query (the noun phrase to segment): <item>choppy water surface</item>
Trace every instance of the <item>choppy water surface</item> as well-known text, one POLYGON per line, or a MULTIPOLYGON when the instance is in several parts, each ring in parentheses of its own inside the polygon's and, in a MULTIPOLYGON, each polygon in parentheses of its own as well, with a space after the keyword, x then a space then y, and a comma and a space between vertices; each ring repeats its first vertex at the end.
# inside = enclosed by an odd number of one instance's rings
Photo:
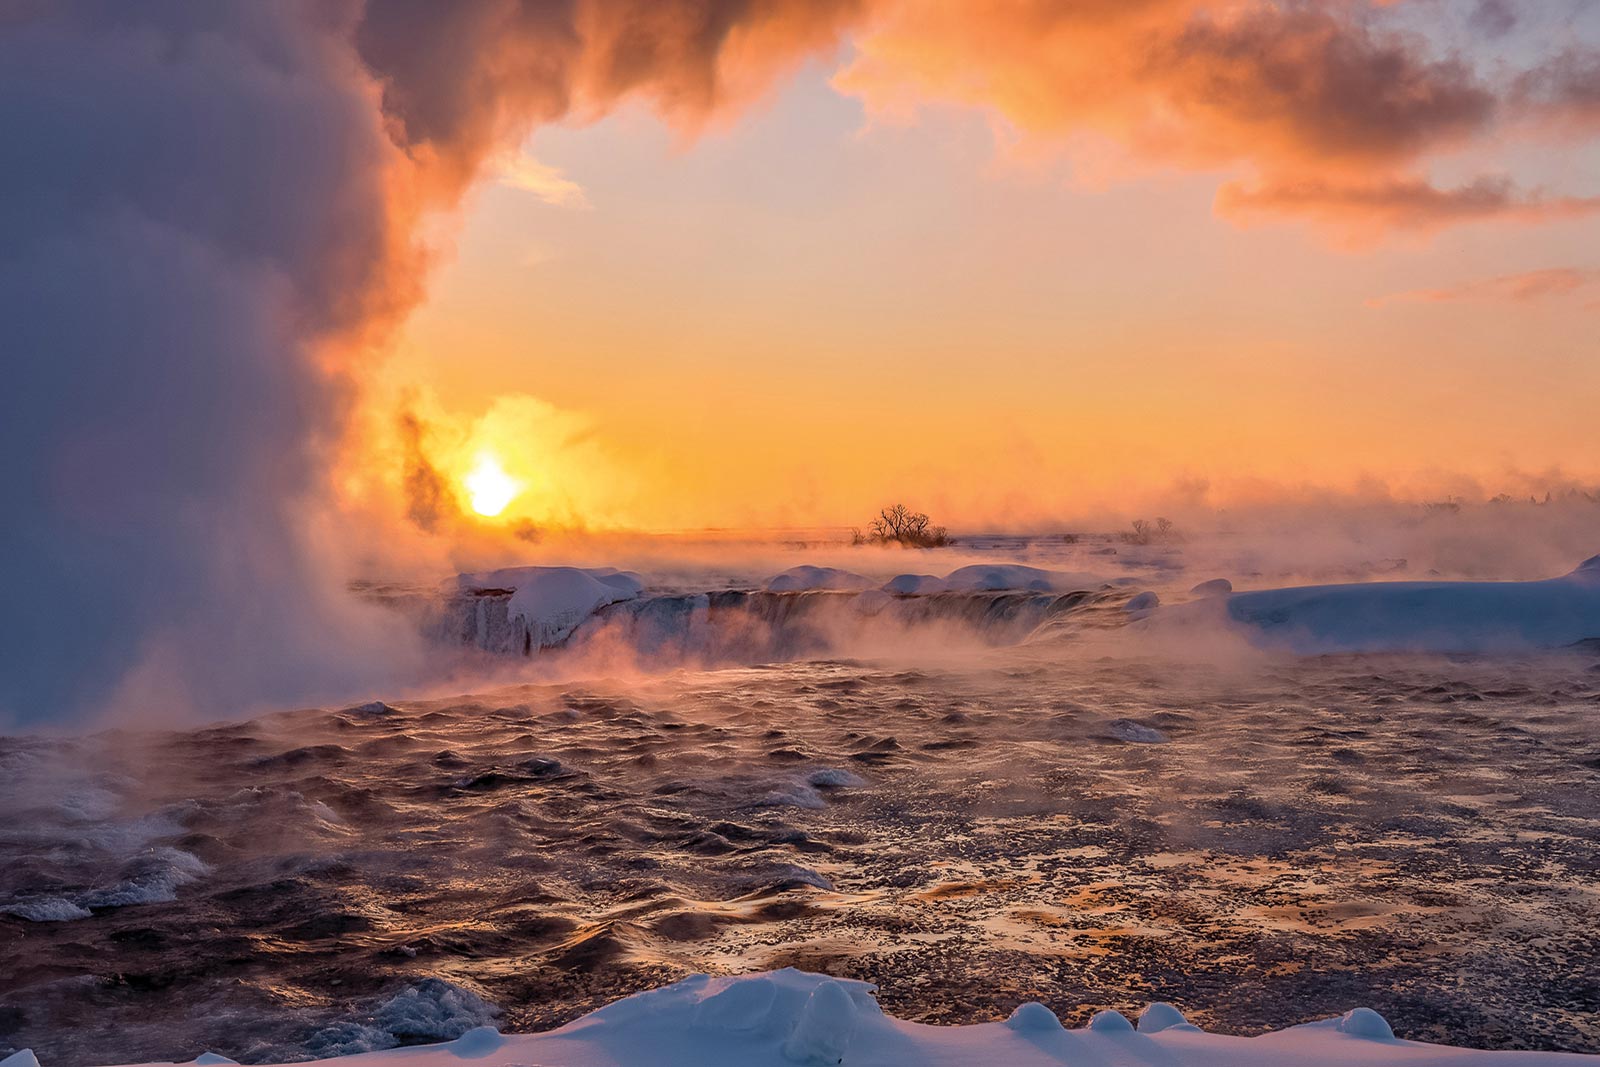
POLYGON ((207 1048, 247 1061, 305 1057, 454 1035, 498 1009, 502 1029, 549 1028, 615 997, 689 973, 797 966, 876 981, 894 1015, 942 1023, 992 1019, 1035 997, 1080 1025, 1095 1008, 1173 1000, 1205 1027, 1247 1033, 1370 1004, 1404 1036, 1491 1047, 1600 1049, 1600 671, 1591 652, 1509 661, 1372 658, 1284 662, 1239 672, 1114 660, 1066 660, 1047 642, 929 668, 833 661, 684 673, 646 682, 520 687, 473 698, 291 714, 181 733, 0 743, 8 812, 0 836, 0 1046, 34 1047, 47 1065, 190 1058, 207 1048))

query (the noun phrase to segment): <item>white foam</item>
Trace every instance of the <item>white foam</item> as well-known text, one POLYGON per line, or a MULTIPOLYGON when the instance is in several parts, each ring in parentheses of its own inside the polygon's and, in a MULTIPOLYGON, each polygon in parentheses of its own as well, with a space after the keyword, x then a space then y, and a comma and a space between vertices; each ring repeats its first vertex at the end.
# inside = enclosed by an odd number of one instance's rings
POLYGON ((0 907, 0 913, 8 914, 33 922, 65 922, 90 917, 92 912, 63 897, 38 897, 30 899, 8 903, 0 907))

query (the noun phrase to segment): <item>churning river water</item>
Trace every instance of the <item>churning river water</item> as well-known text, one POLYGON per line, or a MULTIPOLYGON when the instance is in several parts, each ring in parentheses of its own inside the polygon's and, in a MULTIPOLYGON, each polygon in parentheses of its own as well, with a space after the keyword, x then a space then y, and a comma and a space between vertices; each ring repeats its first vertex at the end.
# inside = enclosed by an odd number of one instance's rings
MULTIPOLYGON (((299 711, 175 732, 0 739, 0 1049, 32 1047, 49 1066, 189 1059, 207 1049, 250 1063, 305 1058, 454 1036, 484 1021, 518 1031, 556 1026, 621 995, 692 973, 798 967, 878 982, 884 1007, 901 1018, 957 1023, 1003 1017, 1022 1000, 1040 999, 1078 1026, 1096 1009, 1171 1000, 1205 1028, 1247 1034, 1371 1005, 1405 1037, 1488 1047, 1592 1050, 1600 1041, 1600 669, 1593 650, 1511 658, 1386 656, 1265 659, 1234 665, 1075 652, 1071 626, 1016 646, 909 649, 883 659, 818 658, 506 688, 454 698, 299 711)), ((1059 611, 1094 625, 1094 604, 1059 611)))

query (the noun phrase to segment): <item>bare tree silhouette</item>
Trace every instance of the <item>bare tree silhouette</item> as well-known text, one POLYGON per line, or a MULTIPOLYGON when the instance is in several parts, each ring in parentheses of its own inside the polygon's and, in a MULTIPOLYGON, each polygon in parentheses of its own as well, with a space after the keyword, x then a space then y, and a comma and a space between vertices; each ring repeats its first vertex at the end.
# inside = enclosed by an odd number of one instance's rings
POLYGON ((864 537, 858 529, 852 531, 854 543, 895 543, 906 546, 923 548, 943 546, 952 542, 943 526, 933 526, 927 514, 914 511, 902 504, 895 504, 882 509, 869 525, 870 534, 864 537))

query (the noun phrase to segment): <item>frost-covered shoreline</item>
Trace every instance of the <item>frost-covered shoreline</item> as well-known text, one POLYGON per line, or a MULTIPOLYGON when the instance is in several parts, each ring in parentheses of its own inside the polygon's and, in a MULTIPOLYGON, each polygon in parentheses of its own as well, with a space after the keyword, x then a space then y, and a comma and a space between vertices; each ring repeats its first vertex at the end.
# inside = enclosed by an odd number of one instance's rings
POLYGON ((1106 621, 1113 626, 1136 622, 1135 636, 1151 629, 1181 636, 1205 630, 1268 652, 1304 655, 1359 653, 1519 653, 1600 639, 1600 556, 1559 577, 1529 581, 1360 581, 1336 584, 1268 586, 1236 592, 1230 579, 1213 577, 1186 590, 1180 575, 1105 576, 1007 563, 962 566, 945 575, 902 573, 886 579, 832 567, 803 564, 739 588, 720 590, 664 590, 640 574, 608 568, 535 566, 459 576, 448 584, 449 601, 430 633, 493 652, 528 655, 595 642, 665 661, 760 662, 833 652, 858 653, 886 635, 938 629, 955 642, 1004 646, 1031 639, 1045 621, 1095 603, 1114 610, 1106 621))
MULTIPOLYGON (((336 1057, 351 1067, 453 1067, 467 1060, 481 1067, 779 1067, 838 1064, 847 1067, 966 1067, 982 1063, 1009 1067, 1159 1065, 1166 1067, 1348 1067, 1416 1064, 1431 1067, 1532 1067, 1561 1064, 1600 1064, 1600 1056, 1565 1053, 1473 1050, 1398 1039, 1380 1014, 1356 1007, 1342 1016, 1246 1038, 1203 1032, 1168 1003, 1151 1004, 1134 1023, 1116 1011, 1099 1011, 1085 1028, 1067 1031, 1049 1008, 1037 1002, 1022 1003, 1005 1021, 958 1026, 936 1026, 898 1020, 879 1009, 872 984, 786 969, 737 977, 692 976, 671 985, 626 997, 551 1032, 504 1036, 488 1025, 472 1029, 451 1042, 336 1057)), ((26 1049, 1 1062, 0 1067, 39 1067, 26 1049)), ((191 1062, 208 1064, 232 1062, 208 1053, 191 1062)))

